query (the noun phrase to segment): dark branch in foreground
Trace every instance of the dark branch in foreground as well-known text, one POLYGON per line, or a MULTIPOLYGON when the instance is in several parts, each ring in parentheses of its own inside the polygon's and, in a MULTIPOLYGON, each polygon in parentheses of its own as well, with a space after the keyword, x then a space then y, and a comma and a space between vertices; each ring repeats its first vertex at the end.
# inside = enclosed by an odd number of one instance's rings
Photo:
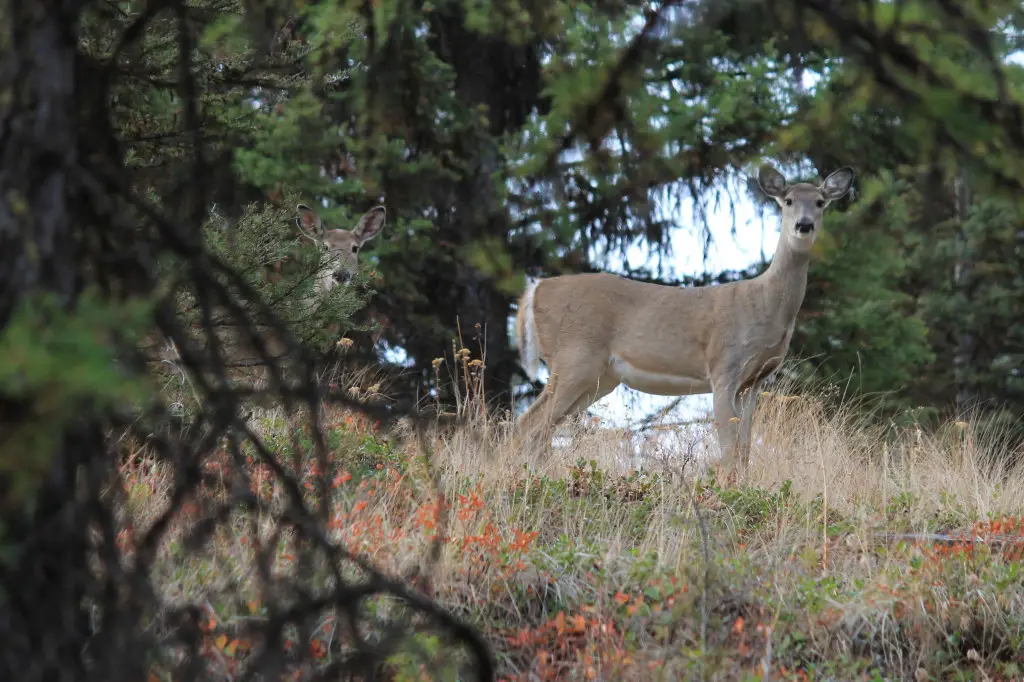
MULTIPOLYGON (((371 680, 387 668, 387 659, 409 643, 414 620, 422 621, 459 653, 464 673, 479 681, 495 679, 491 650, 478 632, 433 600, 327 537, 328 455, 319 416, 323 405, 340 405, 386 423, 405 417, 421 432, 431 419, 410 408, 369 404, 323 389, 314 372, 318 356, 302 345, 242 277, 204 248, 201 233, 212 189, 220 179, 213 176, 199 113, 201 90, 192 61, 197 39, 191 6, 183 0, 157 0, 121 36, 107 69, 75 69, 89 60, 78 54, 77 26, 88 3, 70 0, 27 3, 11 1, 5 16, 16 25, 12 59, 4 62, 2 87, 10 96, 0 129, 0 283, 0 329, 12 323, 20 306, 43 292, 55 293, 61 309, 75 312, 87 285, 98 290, 104 306, 159 290, 155 276, 161 259, 173 259, 202 316, 201 329, 187 330, 168 296, 156 302, 153 319, 159 334, 176 342, 182 365, 203 407, 194 418, 179 419, 154 395, 136 413, 86 404, 52 418, 40 410, 48 398, 43 391, 0 389, 0 461, 15 461, 20 429, 33 428, 49 434, 50 453, 35 453, 46 472, 27 474, 32 504, 19 503, 19 472, 0 469, 0 531, 5 550, 0 573, 0 679, 140 681, 158 664, 179 680, 208 679, 203 646, 204 605, 170 601, 155 582, 161 548, 190 505, 201 511, 182 547, 196 556, 229 523, 271 523, 276 530, 254 553, 250 571, 266 607, 266 617, 249 619, 242 629, 255 645, 239 679, 267 680, 305 669, 308 679, 335 679, 344 672, 371 680), (131 53, 151 23, 167 13, 174 17, 177 89, 184 113, 179 138, 187 141, 193 172, 167 192, 176 199, 156 204, 135 191, 111 125, 110 92, 120 76, 117 63, 131 53), (138 530, 130 557, 118 542, 122 504, 119 440, 126 434, 144 442, 174 474, 167 508, 148 527, 138 530), (321 474, 316 486, 317 505, 311 504, 277 448, 264 441, 243 418, 253 401, 276 400, 291 420, 303 420, 321 474), (220 311, 249 340, 269 373, 270 387, 259 391, 233 383, 228 353, 219 344, 215 324, 220 311), (326 612, 345 625, 344 643, 329 664, 316 663, 308 650, 286 651, 284 631, 291 626, 308 633, 326 612), (254 497, 246 463, 247 451, 268 467, 287 494, 283 507, 272 509, 254 497), (230 493, 217 501, 204 494, 204 465, 225 450, 229 456, 230 493), (286 578, 270 570, 285 534, 295 547, 296 572, 286 578), (382 621, 370 621, 363 603, 387 595, 406 605, 382 621), (269 334, 284 341, 287 363, 268 352, 269 334), (316 573, 329 576, 321 587, 316 573)), ((123 368, 140 376, 148 366, 128 335, 111 328, 111 343, 123 368)), ((438 561, 443 532, 429 551, 428 562, 438 561)))

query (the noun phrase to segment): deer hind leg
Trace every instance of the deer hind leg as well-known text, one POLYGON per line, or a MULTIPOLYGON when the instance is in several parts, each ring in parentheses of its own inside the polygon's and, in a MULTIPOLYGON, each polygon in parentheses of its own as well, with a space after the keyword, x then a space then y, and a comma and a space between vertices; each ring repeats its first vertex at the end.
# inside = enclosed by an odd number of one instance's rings
POLYGON ((566 415, 584 410, 592 403, 614 390, 618 382, 602 368, 598 371, 587 371, 587 365, 581 366, 568 361, 552 363, 551 378, 541 395, 519 419, 518 429, 527 434, 548 436, 566 415), (573 372, 559 375, 556 368, 565 366, 577 368, 573 372))
POLYGON ((550 408, 548 407, 553 391, 552 382, 555 380, 550 378, 548 383, 543 389, 541 393, 527 409, 518 419, 516 425, 516 430, 531 435, 535 435, 533 432, 541 426, 543 422, 548 416, 550 408))
POLYGON ((613 392, 619 384, 618 379, 609 372, 604 372, 595 385, 588 387, 593 390, 584 389, 582 393, 566 412, 566 416, 582 418, 585 415, 587 408, 613 392))

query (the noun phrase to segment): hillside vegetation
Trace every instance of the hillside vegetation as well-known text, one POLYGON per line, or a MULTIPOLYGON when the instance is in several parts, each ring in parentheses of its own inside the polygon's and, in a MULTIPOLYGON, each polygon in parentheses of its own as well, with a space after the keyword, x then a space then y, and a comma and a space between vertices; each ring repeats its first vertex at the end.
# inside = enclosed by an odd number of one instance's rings
MULTIPOLYGON (((204 464, 208 476, 199 496, 176 515, 159 548, 154 580, 167 604, 204 604, 204 667, 219 679, 241 679, 261 643, 249 634, 270 617, 264 600, 289 601, 281 590, 302 571, 311 571, 313 585, 330 585, 333 569, 325 565, 298 567, 281 502, 294 492, 328 516, 326 540, 359 560, 338 560, 343 573, 359 574, 358 561, 369 561, 479 629, 494 652, 501 680, 1021 679, 1024 642, 1024 468, 1009 465, 1010 443, 970 422, 952 422, 936 433, 869 424, 854 410, 828 411, 820 399, 779 394, 761 396, 751 470, 742 482, 716 480, 715 470, 697 466, 713 435, 668 426, 657 441, 624 458, 624 433, 588 425, 548 456, 531 457, 506 424, 475 418, 462 428, 420 439, 411 429, 385 434, 366 418, 339 408, 328 409, 324 419, 330 466, 321 472, 298 425, 267 412, 252 421, 266 443, 277 447, 282 468, 276 473, 250 449, 244 462, 234 462, 226 448, 204 464), (221 510, 227 491, 246 479, 258 508, 221 510), (328 507, 317 507, 322 484, 327 490, 328 507)), ((461 659, 422 615, 411 618, 393 598, 368 598, 364 606, 383 631, 398 621, 416 633, 406 640, 383 679, 455 679, 442 673, 461 659)), ((171 474, 139 447, 124 463, 124 518, 140 535, 168 506, 171 474)), ((310 651, 317 665, 328 666, 354 650, 355 639, 327 604, 281 629, 286 648, 310 651)), ((126 531, 118 539, 130 555, 135 537, 126 531)), ((156 666, 151 679, 173 679, 156 666)), ((154 614, 154 627, 165 627, 162 614, 154 614)))

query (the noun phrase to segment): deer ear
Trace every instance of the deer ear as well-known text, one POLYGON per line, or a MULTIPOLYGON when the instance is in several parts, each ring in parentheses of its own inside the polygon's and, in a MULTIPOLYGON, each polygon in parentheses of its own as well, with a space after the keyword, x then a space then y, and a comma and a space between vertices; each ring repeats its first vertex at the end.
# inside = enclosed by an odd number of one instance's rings
POLYGON ((784 197, 789 187, 788 183, 783 175, 770 164, 765 164, 760 167, 758 177, 758 183, 762 190, 766 195, 775 199, 780 199, 784 197))
POLYGON ((852 168, 848 167, 843 167, 830 174, 824 181, 820 187, 822 193, 827 200, 832 201, 837 200, 843 196, 850 190, 854 176, 854 172, 852 168))
POLYGON ((385 224, 386 220, 386 209, 382 206, 378 206, 365 213, 360 219, 352 231, 356 238, 363 243, 373 238, 381 231, 385 224))
POLYGON ((296 222, 302 232, 317 237, 322 236, 323 230, 322 222, 317 213, 307 206, 303 204, 297 204, 297 210, 298 214, 296 222))

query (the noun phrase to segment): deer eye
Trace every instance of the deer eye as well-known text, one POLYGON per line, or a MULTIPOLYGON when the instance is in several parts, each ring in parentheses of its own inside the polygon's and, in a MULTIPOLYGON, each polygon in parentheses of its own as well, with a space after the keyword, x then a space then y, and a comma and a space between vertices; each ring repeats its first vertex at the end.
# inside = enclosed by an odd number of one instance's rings
POLYGON ((792 206, 793 202, 793 200, 789 198, 788 197, 785 201, 785 204, 788 206, 792 206))
POLYGON ((360 246, 354 245, 352 247, 352 253, 358 253, 359 247, 360 246))
POLYGON ((823 208, 825 205, 825 201, 821 199, 817 200, 816 205, 819 208, 823 208))

